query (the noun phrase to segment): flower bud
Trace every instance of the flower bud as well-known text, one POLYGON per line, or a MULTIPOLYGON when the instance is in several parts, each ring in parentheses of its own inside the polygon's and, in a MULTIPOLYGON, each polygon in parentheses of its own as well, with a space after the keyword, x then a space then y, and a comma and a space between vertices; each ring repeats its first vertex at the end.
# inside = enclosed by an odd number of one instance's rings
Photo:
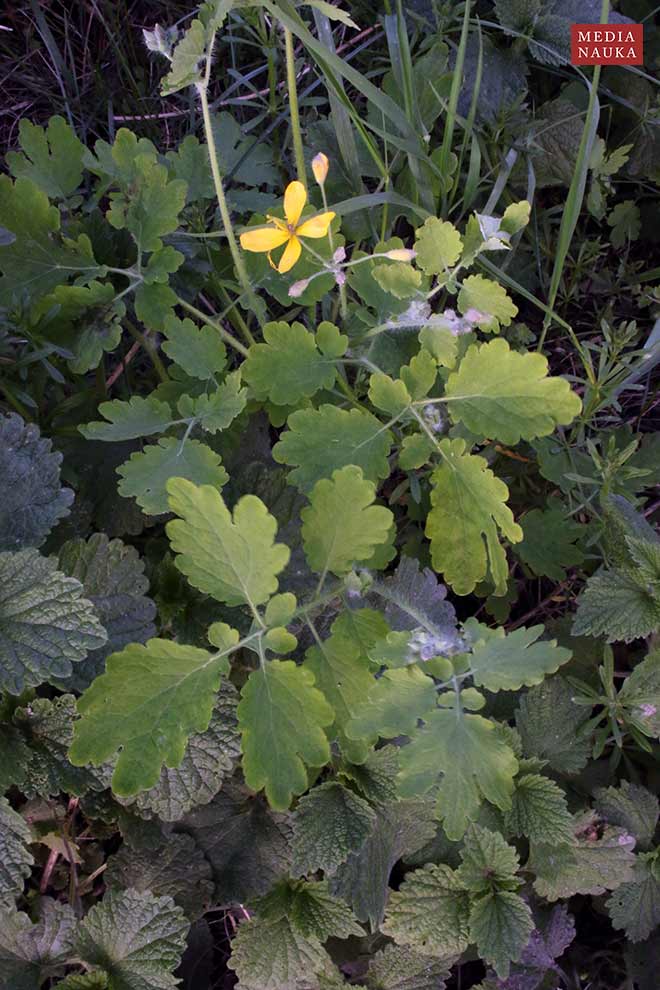
POLYGON ((303 279, 293 283, 290 287, 288 291, 288 296, 294 298, 298 298, 305 291, 309 284, 310 279, 303 279))
POLYGON ((314 157, 311 164, 314 177, 317 183, 322 187, 326 179, 329 169, 329 161, 327 156, 323 152, 319 152, 314 157))
POLYGON ((333 258, 334 263, 340 263, 344 261, 346 257, 346 252, 344 247, 340 246, 334 251, 333 258))
POLYGON ((409 249, 401 248, 403 249, 393 249, 384 253, 384 257, 394 261, 411 262, 416 256, 416 251, 409 249))

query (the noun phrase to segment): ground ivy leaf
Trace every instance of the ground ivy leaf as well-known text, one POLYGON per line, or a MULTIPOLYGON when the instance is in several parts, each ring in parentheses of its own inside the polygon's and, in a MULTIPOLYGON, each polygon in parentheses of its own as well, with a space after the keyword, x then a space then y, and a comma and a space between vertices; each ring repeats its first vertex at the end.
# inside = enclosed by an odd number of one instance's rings
POLYGON ((431 542, 431 553, 434 569, 444 574, 447 581, 459 595, 469 594, 480 580, 484 579, 489 570, 497 591, 504 591, 508 574, 506 556, 498 538, 498 531, 512 542, 519 542, 523 537, 522 529, 516 523, 506 501, 509 494, 507 486, 493 474, 484 458, 466 453, 465 439, 441 440, 439 446, 444 461, 433 471, 431 497, 432 509, 427 518, 426 533, 431 542))
POLYGON ((350 738, 375 743, 378 737, 393 738, 400 734, 413 733, 419 718, 425 718, 437 705, 437 694, 434 682, 415 665, 384 671, 380 678, 372 682, 372 687, 367 697, 354 708, 354 714, 346 726, 346 733, 350 738))
POLYGON ((12 175, 17 178, 21 176, 30 180, 52 199, 69 197, 78 187, 83 175, 82 160, 85 149, 69 124, 59 114, 50 118, 46 129, 35 125, 25 118, 20 120, 18 138, 23 154, 11 151, 6 154, 6 163, 12 175))
POLYGON ((66 684, 78 691, 84 690, 103 669, 106 657, 132 642, 144 642, 155 633, 154 619, 157 607, 145 594, 150 584, 144 573, 144 564, 136 550, 118 539, 110 541, 104 533, 95 533, 88 540, 78 539, 67 541, 60 549, 58 557, 59 568, 65 574, 81 582, 86 597, 91 601, 108 636, 108 641, 102 648, 89 654, 86 660, 76 666, 66 684))
POLYGON ((633 867, 633 879, 620 885, 606 903, 614 928, 624 929, 628 938, 635 943, 648 938, 660 923, 660 855, 657 851, 638 856, 633 867))
POLYGON ((188 918, 194 920, 208 909, 214 889, 211 867, 207 859, 189 835, 175 834, 164 838, 161 842, 140 848, 124 843, 118 852, 108 859, 104 880, 110 890, 121 890, 130 888, 141 893, 149 891, 156 897, 165 896, 171 897, 183 910, 188 918))
POLYGON ((524 439, 529 440, 551 434, 558 425, 568 425, 581 411, 581 400, 571 389, 568 381, 560 377, 548 377, 548 363, 546 358, 538 352, 522 353, 512 350, 505 339, 496 339, 483 344, 470 346, 459 364, 458 370, 450 374, 444 391, 454 422, 462 422, 475 434, 492 438, 513 445, 524 439))
POLYGON ((533 842, 542 842, 550 846, 571 843, 573 838, 573 821, 567 807, 565 794, 561 788, 552 780, 539 774, 525 774, 516 779, 511 810, 505 813, 504 820, 507 831, 516 836, 525 836, 533 842))
POLYGON ((481 895, 493 889, 514 889, 520 885, 516 875, 520 863, 516 850, 505 841, 501 834, 474 824, 467 829, 463 848, 460 853, 462 862, 458 870, 458 876, 462 885, 472 893, 481 895))
POLYGON ((73 664, 82 661, 89 650, 99 648, 107 638, 91 602, 82 597, 83 588, 79 582, 60 573, 54 561, 41 556, 36 550, 31 549, 14 553, 0 553, 0 688, 18 696, 27 687, 33 687, 45 682, 55 682, 70 675, 73 664))
MULTIPOLYGON (((180 320, 172 314, 165 320, 163 330, 166 338, 161 349, 180 367, 190 376, 205 381, 222 372, 226 365, 226 349, 218 330, 206 324, 199 328, 189 319, 180 320)), ((204 150, 205 160, 207 156, 204 150)))
POLYGON ((356 765, 346 761, 341 764, 340 776, 353 784, 367 800, 379 804, 385 803, 396 800, 398 794, 397 777, 400 768, 399 763, 399 748, 394 745, 386 745, 370 753, 364 763, 356 765))
POLYGON ((433 958, 408 947, 390 944, 371 957, 368 971, 365 978, 367 990, 444 990, 445 980, 449 975, 450 967, 445 960, 433 958))
POLYGON ((378 806, 376 826, 360 850, 351 854, 346 862, 340 866, 336 875, 331 881, 331 891, 349 901, 358 920, 369 923, 373 931, 381 924, 385 911, 390 873, 396 862, 403 857, 413 853, 426 844, 435 834, 437 826, 434 816, 433 802, 412 800, 393 802, 378 806))
POLYGON ((242 923, 232 941, 232 953, 227 965, 238 975, 242 990, 281 990, 285 987, 312 986, 316 983, 315 976, 327 966, 330 960, 318 939, 304 936, 287 917, 272 921, 254 919, 242 923))
POLYGON ((129 401, 115 400, 101 403, 98 409, 108 422, 96 421, 80 427, 80 431, 85 438, 90 440, 119 441, 140 438, 159 433, 168 428, 174 417, 168 404, 160 401, 151 396, 146 397, 134 396, 129 401))
POLYGON ((293 853, 293 871, 295 875, 311 874, 321 869, 328 876, 333 874, 351 853, 358 852, 369 836, 376 823, 376 814, 373 808, 361 797, 335 781, 328 781, 315 787, 300 799, 295 813, 292 849, 293 853))
POLYGON ((232 772, 240 757, 240 741, 236 713, 238 698, 237 691, 229 681, 222 681, 207 730, 190 737, 182 762, 178 767, 162 767, 159 781, 149 790, 140 792, 134 799, 120 800, 145 818, 155 815, 166 821, 178 821, 193 808, 206 804, 214 798, 225 780, 232 772))
POLYGON ((294 795, 305 793, 309 784, 306 767, 323 767, 331 756, 325 728, 334 721, 334 712, 319 690, 315 687, 313 673, 291 661, 273 660, 251 674, 242 690, 238 712, 239 724, 242 734, 243 770, 247 785, 257 792, 263 787, 270 804, 275 810, 287 810, 294 795))
POLYGON ((291 860, 291 828, 288 816, 272 813, 261 799, 250 797, 230 779, 210 803, 194 809, 176 828, 190 833, 210 862, 216 887, 215 900, 220 903, 235 902, 243 903, 267 892, 278 881, 288 874, 291 860))
POLYGON ((523 541, 514 547, 515 554, 532 569, 535 575, 548 577, 558 583, 566 579, 566 569, 581 564, 584 559, 584 553, 575 543, 585 534, 585 527, 567 516, 563 507, 559 505, 544 510, 534 509, 523 516, 521 522, 524 536, 523 541))
POLYGON ((121 479, 118 486, 119 493, 125 497, 133 496, 145 512, 154 516, 168 512, 168 485, 171 479, 184 479, 189 483, 220 488, 230 480, 219 455, 204 443, 189 439, 184 443, 175 437, 163 437, 155 444, 146 446, 143 451, 135 453, 116 470, 121 479))
MULTIPOLYGON (((74 726, 74 739, 69 754, 71 762, 78 767, 87 763, 98 766, 120 751, 112 782, 113 790, 120 796, 127 797, 154 786, 158 781, 163 763, 174 768, 182 763, 189 736, 207 729, 221 676, 229 667, 226 656, 160 639, 151 639, 146 645, 132 644, 108 658, 105 673, 96 679, 79 700, 78 707, 81 717, 74 726)), ((238 641, 238 633, 232 630, 226 650, 238 641)))
POLYGON ((369 559, 379 545, 385 542, 394 518, 392 512, 384 507, 373 505, 376 495, 375 484, 364 479, 361 468, 349 465, 332 473, 332 478, 318 480, 309 497, 311 505, 301 511, 303 542, 307 559, 313 571, 324 575, 330 572, 340 577, 352 568, 353 562, 369 559))
POLYGON ((486 962, 492 965, 498 975, 502 978, 508 977, 511 962, 520 958, 534 928, 530 908, 520 896, 510 891, 493 891, 472 902, 470 913, 470 939, 476 943, 479 954, 486 962))
POLYGON ((404 794, 423 793, 431 787, 442 773, 438 794, 438 811, 448 837, 457 840, 462 837, 470 821, 474 821, 483 797, 504 812, 510 808, 518 764, 513 752, 497 732, 495 723, 477 715, 463 715, 458 718, 455 710, 438 709, 425 716, 426 725, 415 732, 410 743, 401 750, 400 790, 404 794))
MULTIPOLYGON (((523 627, 506 634, 504 629, 488 630, 487 638, 478 640, 473 646, 469 665, 474 672, 474 683, 494 692, 502 690, 513 691, 525 686, 531 686, 541 683, 547 674, 554 673, 571 658, 571 650, 558 646, 556 640, 538 640, 545 630, 543 624, 527 628, 523 627)), ((470 629, 470 623, 466 623, 466 629, 470 629)))
POLYGON ((618 570, 601 570, 588 579, 579 601, 573 629, 575 635, 605 636, 607 642, 630 642, 634 639, 651 635, 660 625, 660 595, 657 590, 658 584, 653 584, 640 575, 622 569, 618 570))
POLYGON ((228 605, 261 605, 278 589, 277 575, 287 566, 290 554, 287 546, 274 542, 278 524, 260 499, 252 495, 245 495, 237 502, 232 515, 217 490, 209 485, 198 487, 182 478, 174 478, 168 485, 170 509, 181 518, 167 524, 167 532, 172 548, 177 554, 176 565, 194 587, 228 605))
POLYGON ((259 400, 268 399, 276 405, 296 405, 304 398, 310 397, 321 389, 330 389, 334 382, 336 373, 335 362, 320 352, 314 335, 298 322, 291 324, 282 321, 267 323, 263 329, 264 342, 251 344, 248 356, 241 368, 244 380, 250 387, 254 396, 259 400))
POLYGON ((417 229, 415 236, 416 263, 428 275, 440 275, 445 282, 448 276, 448 270, 454 266, 461 255, 463 244, 462 239, 457 229, 450 222, 441 220, 435 217, 429 217, 421 227, 417 229))
POLYGON ((646 658, 637 664, 624 682, 619 694, 618 700, 625 708, 628 719, 633 722, 636 728, 649 737, 660 738, 660 651, 654 649, 646 658))
POLYGON ((544 759, 552 769, 560 773, 575 774, 586 765, 591 751, 590 738, 578 734, 577 729, 586 719, 585 709, 573 703, 573 689, 562 677, 553 677, 536 686, 521 697, 516 715, 516 727, 521 737, 525 756, 544 759))
MULTIPOLYGON (((0 796, 0 911, 3 904, 8 904, 23 891, 24 882, 30 874, 34 860, 28 847, 32 840, 30 829, 21 816, 13 810, 5 798, 0 796)), ((2 937, 0 933, 0 949, 2 937)))
POLYGON ((11 413, 0 418, 0 551, 21 549, 29 546, 38 547, 43 543, 49 532, 61 517, 68 515, 73 498, 73 491, 60 485, 60 469, 62 454, 52 451, 51 441, 41 437, 37 426, 25 423, 17 414, 11 413))
POLYGON ((56 990, 108 990, 108 978, 106 973, 98 970, 94 970, 83 974, 70 974, 62 981, 56 983, 56 990))
POLYGON ((329 893, 327 881, 321 882, 305 882, 296 888, 289 916, 293 924, 304 936, 317 938, 321 943, 332 937, 342 939, 355 935, 359 937, 365 935, 362 927, 357 924, 345 902, 329 893))
POLYGON ((26 769, 30 760, 30 750, 22 734, 16 727, 0 721, 0 794, 5 794, 13 785, 24 784, 26 773, 26 769))
POLYGON ((382 931, 398 944, 410 946, 424 954, 442 957, 459 956, 467 949, 469 942, 469 897, 457 875, 446 865, 427 864, 424 868, 409 873, 397 891, 390 893, 382 931))
POLYGON ((599 788, 594 791, 594 806, 600 815, 609 823, 623 828, 634 836, 639 849, 646 850, 651 847, 658 821, 660 810, 660 803, 657 796, 641 786, 622 780, 618 787, 599 788))
POLYGON ((185 947, 185 938, 189 927, 180 908, 176 906, 170 897, 154 897, 150 892, 126 891, 109 891, 102 901, 93 906, 80 924, 75 941, 76 953, 84 962, 101 968, 108 973, 110 990, 173 990, 180 984, 173 974, 185 947))
POLYGON ((498 283, 479 275, 471 275, 464 279, 458 297, 458 307, 461 313, 465 314, 471 309, 491 317, 488 323, 479 322, 481 330, 499 332, 500 324, 507 327, 517 314, 518 310, 503 287, 498 283))
POLYGON ((275 460, 294 468, 289 474, 289 481, 305 492, 310 491, 319 479, 331 476, 334 470, 353 464, 361 468, 365 477, 375 483, 389 475, 388 457, 392 443, 392 434, 370 413, 355 409, 348 411, 326 404, 317 409, 297 410, 289 416, 287 423, 288 429, 272 449, 275 460))
POLYGON ((0 981, 7 990, 34 990, 42 985, 45 980, 59 972, 73 953, 73 937, 77 920, 73 911, 68 905, 59 903, 44 897, 39 903, 39 919, 34 925, 28 915, 13 908, 0 908, 0 981))

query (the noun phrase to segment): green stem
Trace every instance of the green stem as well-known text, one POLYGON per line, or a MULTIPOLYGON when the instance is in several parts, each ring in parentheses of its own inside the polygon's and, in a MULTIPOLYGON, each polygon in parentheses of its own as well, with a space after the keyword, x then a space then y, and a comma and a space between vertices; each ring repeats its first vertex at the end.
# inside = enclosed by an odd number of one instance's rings
POLYGON ((293 36, 291 30, 284 26, 285 52, 291 123, 295 159, 298 180, 307 188, 307 180, 299 112, 293 41, 293 36))
POLYGON ((248 349, 221 325, 220 323, 180 297, 177 297, 177 304, 205 323, 216 329, 224 341, 246 358, 248 354, 248 349))
POLYGON ((142 347, 149 357, 161 382, 165 382, 169 381, 169 376, 165 367, 158 353, 157 349, 147 335, 143 333, 129 321, 125 320, 123 324, 129 332, 129 333, 142 347))

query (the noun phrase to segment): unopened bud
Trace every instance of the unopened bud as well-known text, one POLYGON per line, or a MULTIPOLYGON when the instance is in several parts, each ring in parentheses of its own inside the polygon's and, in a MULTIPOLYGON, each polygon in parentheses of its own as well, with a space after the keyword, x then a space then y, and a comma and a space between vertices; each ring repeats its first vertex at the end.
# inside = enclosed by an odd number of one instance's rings
POLYGON ((393 249, 384 253, 384 257, 394 261, 411 262, 416 256, 416 251, 409 249, 401 248, 403 249, 393 249))
POLYGON ((309 284, 310 279, 304 279, 295 282, 291 285, 288 291, 288 295, 293 298, 298 298, 305 291, 309 284))
POLYGON ((334 251, 333 258, 334 263, 340 263, 344 261, 346 257, 346 252, 344 247, 340 246, 334 251))
POLYGON ((319 152, 314 157, 311 164, 315 180, 322 187, 328 175, 329 167, 329 159, 323 152, 319 152))

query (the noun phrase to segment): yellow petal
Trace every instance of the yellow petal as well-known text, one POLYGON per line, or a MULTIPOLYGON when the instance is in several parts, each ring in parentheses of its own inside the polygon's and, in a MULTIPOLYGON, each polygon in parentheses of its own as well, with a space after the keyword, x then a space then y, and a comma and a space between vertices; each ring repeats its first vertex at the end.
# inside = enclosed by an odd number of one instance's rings
POLYGON ((307 193, 304 185, 299 181, 293 181, 287 187, 284 194, 284 210, 287 222, 294 227, 297 225, 301 215, 307 199, 307 193))
POLYGON ((329 227, 336 214, 331 211, 313 217, 303 222, 296 230, 296 235, 313 238, 320 238, 326 235, 329 227))
POLYGON ((301 255, 302 245, 296 236, 292 236, 279 262, 278 271, 283 274, 289 271, 296 263, 301 255))
POLYGON ((262 252, 269 251, 284 244, 289 238, 288 232, 268 227, 260 227, 243 232, 240 236, 240 242, 243 249, 252 252, 262 252))

